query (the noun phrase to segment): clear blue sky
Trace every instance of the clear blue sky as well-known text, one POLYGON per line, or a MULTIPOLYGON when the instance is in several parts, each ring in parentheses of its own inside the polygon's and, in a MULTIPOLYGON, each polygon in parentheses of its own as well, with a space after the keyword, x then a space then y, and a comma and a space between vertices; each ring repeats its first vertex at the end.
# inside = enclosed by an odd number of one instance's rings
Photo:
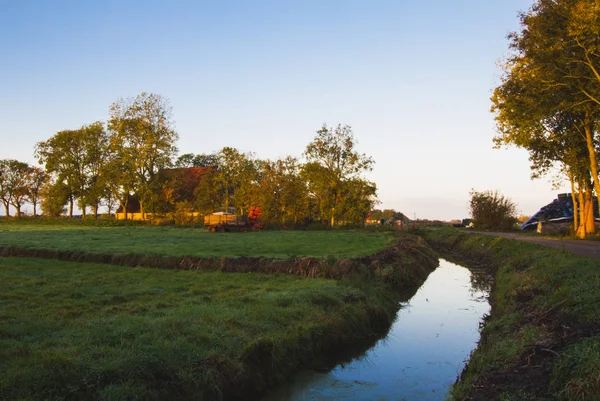
POLYGON ((33 145, 61 130, 108 118, 108 106, 120 97, 132 97, 144 91, 159 93, 170 100, 178 133, 180 153, 206 153, 230 145, 264 158, 299 156, 322 123, 352 125, 361 150, 374 158, 377 166, 368 177, 378 184, 381 207, 397 209, 412 217, 449 219, 466 217, 469 189, 498 189, 515 200, 521 211, 530 215, 556 195, 546 180, 530 182, 527 155, 523 150, 492 150, 492 140, 495 130, 488 97, 501 75, 496 63, 507 51, 506 34, 518 28, 517 12, 531 6, 532 0, 434 0, 426 2, 415 0, 366 1, 338 0, 254 1, 56 1, 0 0, 0 158, 16 158, 34 164, 33 145))

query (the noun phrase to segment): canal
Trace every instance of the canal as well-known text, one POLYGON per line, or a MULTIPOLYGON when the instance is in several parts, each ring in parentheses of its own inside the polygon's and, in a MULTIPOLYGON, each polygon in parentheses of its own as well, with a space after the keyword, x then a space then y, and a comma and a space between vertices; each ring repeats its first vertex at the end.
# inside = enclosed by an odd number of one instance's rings
POLYGON ((361 356, 348 363, 339 365, 328 372, 306 371, 299 372, 292 381, 274 390, 262 401, 291 401, 376 400, 380 401, 445 400, 450 388, 462 370, 471 352, 476 346, 479 339, 479 326, 485 314, 489 313, 490 307, 488 301, 490 282, 483 272, 474 271, 441 259, 440 266, 431 274, 423 285, 409 301, 403 302, 395 321, 386 337, 378 342, 361 356))

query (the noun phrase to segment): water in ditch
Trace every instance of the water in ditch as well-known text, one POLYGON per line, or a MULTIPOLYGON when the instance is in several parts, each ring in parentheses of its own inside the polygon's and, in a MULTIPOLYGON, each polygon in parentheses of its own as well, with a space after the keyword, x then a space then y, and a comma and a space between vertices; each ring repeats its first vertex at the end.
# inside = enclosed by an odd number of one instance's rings
POLYGON ((441 259, 440 266, 430 276, 414 296, 407 302, 403 303, 395 321, 387 336, 359 357, 328 372, 302 371, 295 376, 292 381, 274 390, 262 401, 289 401, 376 400, 381 401, 444 400, 479 338, 479 325, 484 315, 491 309, 487 299, 490 281, 483 274, 441 259))

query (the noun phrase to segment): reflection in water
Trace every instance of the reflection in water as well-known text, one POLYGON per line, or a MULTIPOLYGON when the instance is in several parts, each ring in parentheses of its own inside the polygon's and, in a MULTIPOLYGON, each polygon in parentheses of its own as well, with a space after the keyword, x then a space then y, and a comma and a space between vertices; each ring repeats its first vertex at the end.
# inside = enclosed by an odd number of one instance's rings
POLYGON ((404 303, 387 337, 379 342, 361 357, 347 364, 338 366, 328 373, 305 371, 298 374, 292 382, 274 391, 263 401, 339 400, 444 400, 449 389, 462 369, 467 358, 479 339, 478 327, 483 315, 489 312, 486 288, 479 280, 471 280, 473 274, 465 268, 440 259, 440 267, 430 275, 424 284, 409 302, 404 303))

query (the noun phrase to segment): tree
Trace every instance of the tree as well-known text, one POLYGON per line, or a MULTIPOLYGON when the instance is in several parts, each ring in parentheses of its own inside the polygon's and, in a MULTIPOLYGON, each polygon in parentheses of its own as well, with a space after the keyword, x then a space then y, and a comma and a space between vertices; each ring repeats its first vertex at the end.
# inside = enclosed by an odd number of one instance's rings
POLYGON ((108 209, 110 215, 114 204, 120 205, 124 213, 126 220, 128 213, 128 205, 130 198, 134 191, 135 185, 135 178, 129 169, 128 160, 123 160, 123 155, 118 152, 116 143, 111 140, 111 157, 106 165, 104 173, 105 189, 105 203, 108 209))
POLYGON ((27 175, 29 168, 29 164, 13 159, 0 160, 0 197, 5 208, 6 217, 10 217, 9 210, 10 205, 14 206, 16 210, 17 219, 21 214, 21 208, 25 202, 29 188, 28 185, 27 175))
MULTIPOLYGON (((304 154, 308 162, 305 169, 307 177, 312 181, 311 189, 321 205, 328 208, 327 214, 332 228, 334 226, 339 213, 338 207, 343 193, 343 183, 359 178, 364 172, 371 171, 374 163, 373 159, 355 151, 356 143, 351 127, 338 125, 335 129, 328 127, 324 124, 313 140, 307 147, 304 154)), ((325 212, 322 208, 321 213, 325 212)))
POLYGON ((238 210, 241 215, 248 211, 253 202, 252 198, 258 181, 258 169, 253 155, 249 153, 242 153, 237 149, 229 147, 225 147, 218 153, 218 168, 216 174, 216 181, 223 191, 223 206, 226 212, 231 205, 238 210))
POLYGON ((380 220, 384 217, 383 216, 382 210, 378 209, 374 209, 370 212, 369 216, 371 220, 380 220))
POLYGON ((394 219, 396 212, 394 209, 384 209, 382 212, 383 219, 387 220, 385 221, 390 221, 394 220, 394 219))
POLYGON ((62 182, 68 191, 69 207, 69 217, 73 216, 74 203, 76 199, 84 195, 86 179, 85 174, 85 168, 86 150, 83 141, 81 130, 64 130, 57 133, 46 141, 37 142, 35 149, 35 153, 38 159, 39 163, 44 165, 47 172, 53 175, 57 182, 62 182))
POLYGON ((275 225, 297 224, 305 219, 308 215, 308 189, 305 181, 300 175, 300 166, 297 159, 289 156, 284 159, 273 161, 268 160, 261 163, 260 170, 260 180, 257 190, 256 202, 260 207, 263 213, 263 221, 275 225))
POLYGON ((0 199, 5 209, 5 216, 10 218, 10 203, 9 166, 9 160, 0 159, 0 199))
POLYGON ((223 206, 223 192, 217 174, 213 169, 211 172, 202 178, 196 188, 194 194, 195 203, 194 205, 197 211, 203 214, 209 214, 223 206))
MULTIPOLYGON (((363 225, 368 216, 370 211, 376 203, 376 187, 375 183, 366 180, 354 178, 343 182, 341 186, 341 200, 338 205, 340 218, 348 224, 352 224, 363 225)), ((384 210, 383 214, 391 219, 392 214, 389 214, 389 210, 384 210)))
POLYGON ((471 215, 473 219, 473 223, 476 228, 496 230, 508 230, 512 228, 517 221, 516 214, 517 213, 516 206, 510 199, 502 195, 497 191, 488 191, 480 192, 473 190, 470 194, 471 197, 469 205, 471 215))
POLYGON ((41 189, 44 184, 48 179, 48 175, 42 168, 35 166, 31 166, 28 171, 27 176, 28 185, 27 200, 32 203, 33 207, 33 213, 34 217, 37 216, 37 206, 39 202, 40 198, 40 193, 41 189))
POLYGON ((111 131, 111 149, 116 153, 116 158, 122 167, 115 178, 121 189, 121 205, 126 204, 132 190, 139 196, 141 213, 145 213, 144 207, 147 203, 151 203, 160 192, 156 178, 158 171, 171 165, 171 161, 177 152, 176 143, 178 136, 175 130, 171 114, 171 107, 168 101, 159 95, 143 92, 135 98, 117 100, 110 108, 109 130, 111 131))
POLYGON ((174 164, 177 168, 202 167, 213 167, 218 165, 219 161, 219 154, 199 154, 187 153, 178 157, 174 164))
POLYGON ((308 188, 305 180, 303 180, 300 174, 300 166, 297 159, 289 156, 276 161, 276 170, 279 177, 279 199, 282 218, 284 222, 292 222, 296 225, 303 220, 308 217, 308 188))
POLYGON ((70 196, 70 190, 64 182, 58 181, 48 180, 42 187, 40 191, 40 196, 42 211, 44 215, 51 217, 59 217, 65 214, 66 210, 65 206, 69 200, 70 196))
POLYGON ((538 66, 538 70, 547 80, 544 84, 549 87, 570 89, 574 97, 571 102, 587 101, 600 105, 600 45, 597 40, 600 35, 600 5, 597 1, 583 0, 537 0, 527 12, 521 13, 520 18, 522 28, 521 32, 511 34, 511 47, 527 59, 527 63, 538 66))
POLYGON ((306 183, 308 190, 308 195, 310 220, 317 220, 322 224, 331 224, 332 197, 331 194, 329 176, 325 167, 316 162, 311 162, 301 165, 300 175, 306 183))
POLYGON ((496 144, 515 144, 529 150, 535 177, 542 175, 555 165, 570 179, 574 204, 579 203, 580 217, 578 222, 576 210, 574 225, 580 236, 594 231, 593 213, 587 212, 592 199, 590 180, 599 194, 600 190, 596 152, 597 144, 597 124, 600 113, 598 97, 600 90, 600 56, 597 39, 600 33, 600 9, 597 3, 584 0, 539 0, 526 12, 520 15, 522 31, 510 34, 512 54, 505 65, 502 83, 494 92, 492 99, 500 134, 496 139, 496 144))
POLYGON ((98 210, 101 203, 102 199, 108 196, 108 181, 111 177, 110 169, 113 156, 112 148, 110 146, 110 138, 102 122, 95 122, 80 129, 81 140, 83 145, 84 158, 83 163, 83 185, 80 189, 80 205, 85 217, 85 210, 86 206, 91 206, 95 217, 98 218, 98 210))

